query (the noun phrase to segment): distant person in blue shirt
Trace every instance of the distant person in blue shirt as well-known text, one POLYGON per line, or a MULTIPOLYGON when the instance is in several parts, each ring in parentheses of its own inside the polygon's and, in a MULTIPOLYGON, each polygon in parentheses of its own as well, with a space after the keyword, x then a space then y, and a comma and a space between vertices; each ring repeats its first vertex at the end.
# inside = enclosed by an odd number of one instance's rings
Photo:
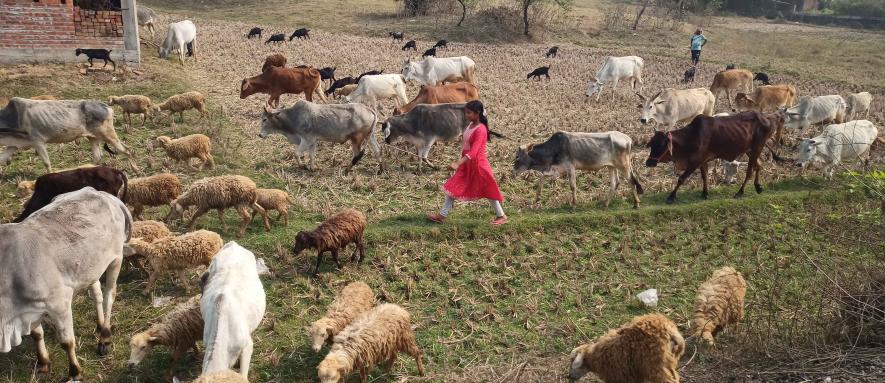
POLYGON ((706 44, 707 40, 703 34, 703 30, 699 27, 691 37, 691 57, 692 63, 695 67, 699 63, 702 46, 706 44))

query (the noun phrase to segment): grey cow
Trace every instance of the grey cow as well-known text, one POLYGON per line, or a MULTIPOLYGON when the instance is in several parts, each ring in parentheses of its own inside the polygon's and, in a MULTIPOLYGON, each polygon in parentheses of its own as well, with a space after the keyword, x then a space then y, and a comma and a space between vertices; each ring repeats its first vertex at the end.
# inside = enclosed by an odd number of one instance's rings
POLYGON ((382 130, 386 143, 390 144, 400 138, 412 144, 416 147, 419 160, 417 171, 421 172, 423 163, 433 168, 437 168, 427 159, 431 148, 436 141, 449 141, 456 140, 462 132, 467 123, 464 108, 466 103, 447 103, 445 104, 420 104, 416 106, 407 113, 389 118, 382 126, 382 130))
POLYGON ((291 107, 280 110, 271 110, 266 107, 262 117, 261 128, 258 137, 264 138, 273 133, 284 135, 292 144, 297 145, 296 152, 299 161, 302 154, 307 151, 310 157, 309 168, 315 170, 316 150, 316 141, 324 141, 338 143, 351 142, 353 155, 350 165, 346 168, 348 172, 365 154, 365 144, 368 140, 375 157, 379 160, 381 172, 384 168, 379 145, 373 133, 374 127, 378 121, 377 114, 367 106, 358 103, 338 104, 316 104, 302 99, 291 107))
POLYGON ((51 163, 45 145, 49 143, 63 143, 73 141, 81 137, 87 137, 91 143, 93 164, 101 160, 101 143, 105 144, 105 149, 113 154, 107 143, 111 144, 115 150, 126 155, 133 170, 137 173, 138 169, 126 147, 120 141, 114 128, 114 118, 113 109, 104 103, 93 100, 33 100, 14 97, 6 107, 0 111, 0 145, 7 146, 0 156, 0 164, 7 164, 12 156, 19 150, 33 147, 47 168, 48 172, 52 172, 51 163))
POLYGON ((157 16, 154 10, 150 8, 144 6, 138 5, 136 8, 137 21, 139 25, 144 26, 150 33, 152 39, 155 34, 155 29, 154 24, 157 18, 157 16))
POLYGON ((70 377, 75 381, 81 380, 81 369, 77 359, 73 317, 71 305, 75 293, 91 287, 96 303, 99 338, 98 352, 102 355, 107 354, 111 333, 110 318, 116 292, 116 284, 123 258, 123 245, 130 237, 132 218, 126 206, 115 196, 87 187, 76 191, 58 196, 48 205, 34 213, 23 222, 0 225, 0 291, 0 352, 9 352, 11 348, 20 344, 23 336, 30 334, 37 346, 37 371, 48 372, 50 360, 45 344, 41 318, 46 314, 55 327, 59 341, 68 356, 70 377), (105 289, 103 295, 99 278, 105 274, 105 289))

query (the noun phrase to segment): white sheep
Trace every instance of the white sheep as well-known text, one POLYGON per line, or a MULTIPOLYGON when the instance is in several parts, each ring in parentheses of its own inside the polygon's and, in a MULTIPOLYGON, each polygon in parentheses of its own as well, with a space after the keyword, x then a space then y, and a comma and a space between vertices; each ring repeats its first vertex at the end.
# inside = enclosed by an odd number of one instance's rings
POLYGON ((612 383, 644 382, 667 383, 679 383, 677 363, 685 349, 685 341, 674 323, 661 314, 648 314, 633 318, 629 323, 617 329, 610 330, 593 343, 580 346, 571 351, 569 377, 573 380, 579 379, 589 372, 595 373, 603 382, 612 383))
POLYGON ((172 233, 163 222, 152 220, 142 220, 133 222, 131 233, 131 238, 138 238, 146 242, 152 243, 158 239, 170 236, 172 233))
POLYGON ((205 105, 205 98, 200 92, 194 91, 184 93, 175 95, 168 98, 163 102, 152 107, 152 112, 159 116, 163 116, 162 111, 167 111, 170 113, 164 117, 170 117, 175 113, 179 114, 181 122, 184 122, 183 111, 194 109, 200 112, 200 119, 210 116, 205 105))
POLYGON ((248 380, 241 375, 231 370, 225 371, 205 374, 201 375, 195 380, 190 383, 249 383, 248 380))
POLYGON ((184 211, 191 206, 196 206, 197 210, 191 218, 188 226, 192 228, 198 218, 212 209, 218 210, 222 225, 226 228, 223 216, 224 208, 235 208, 243 219, 239 232, 240 237, 244 236, 245 230, 251 219, 248 209, 257 210, 263 217, 266 231, 270 231, 270 228, 266 211, 256 203, 256 184, 247 177, 236 175, 223 175, 225 176, 210 177, 195 181, 179 198, 172 202, 170 213, 166 218, 167 222, 182 216, 184 211))
POLYGON ((409 313, 398 305, 387 303, 378 306, 358 318, 335 337, 333 346, 328 354, 318 367, 318 375, 322 383, 336 383, 344 381, 353 370, 359 371, 362 382, 366 382, 369 371, 377 364, 383 364, 385 374, 389 372, 399 352, 404 352, 415 358, 420 376, 425 375, 422 360, 422 352, 418 346, 411 326, 409 313))
POLYGON ((208 136, 201 134, 192 134, 181 138, 173 139, 167 136, 160 136, 155 139, 157 143, 166 153, 169 158, 177 163, 184 161, 191 169, 198 170, 202 170, 204 166, 208 164, 211 170, 215 167, 213 156, 211 154, 211 141, 208 136), (199 168, 194 167, 191 161, 194 158, 200 159, 201 163, 199 168))
POLYGON ((312 348, 316 353, 320 350, 323 344, 327 342, 331 343, 335 335, 342 331, 345 327, 355 320, 359 315, 372 309, 374 305, 374 295, 370 287, 363 282, 353 282, 344 287, 328 307, 325 315, 311 324, 307 331, 312 340, 312 348))
POLYGON ((199 294, 180 304, 174 309, 165 315, 160 322, 154 324, 149 328, 132 336, 130 342, 130 357, 128 363, 130 369, 136 366, 149 355, 154 346, 161 345, 168 346, 172 351, 172 361, 166 375, 171 375, 172 367, 189 349, 193 349, 194 353, 198 353, 197 342, 202 339, 203 329, 203 322, 200 307, 201 296, 199 294))
POLYGON ((151 176, 137 178, 129 180, 126 192, 124 198, 124 202, 128 205, 132 206, 132 214, 135 219, 140 219, 144 206, 158 206, 167 205, 180 196, 182 188, 180 179, 176 175, 169 173, 162 173, 151 176))
POLYGON ((131 126, 131 114, 133 113, 142 115, 143 119, 142 126, 144 126, 147 118, 151 112, 152 104, 150 98, 142 95, 125 95, 123 96, 109 96, 108 103, 110 106, 119 105, 126 116, 128 126, 131 126))
MULTIPOLYGON (((256 190, 257 204, 263 208, 268 212, 271 210, 277 210, 279 214, 276 219, 278 222, 282 216, 284 220, 284 225, 288 227, 288 218, 289 194, 285 191, 277 189, 264 189, 260 188, 256 190)), ((253 220, 256 212, 253 209, 253 220)))
POLYGON ((124 256, 139 254, 146 257, 149 267, 149 279, 144 294, 152 292, 158 278, 170 271, 177 271, 181 280, 185 285, 186 291, 191 291, 191 286, 188 282, 187 271, 200 265, 209 265, 213 257, 223 245, 221 237, 216 233, 205 230, 200 230, 177 236, 171 236, 158 239, 151 243, 133 237, 123 248, 124 256))
POLYGON ((740 272, 731 267, 723 267, 714 271, 711 277, 704 282, 699 288, 695 299, 694 314, 692 320, 692 336, 701 338, 709 345, 713 345, 715 335, 729 325, 738 323, 744 317, 744 301, 747 288, 747 284, 740 272))

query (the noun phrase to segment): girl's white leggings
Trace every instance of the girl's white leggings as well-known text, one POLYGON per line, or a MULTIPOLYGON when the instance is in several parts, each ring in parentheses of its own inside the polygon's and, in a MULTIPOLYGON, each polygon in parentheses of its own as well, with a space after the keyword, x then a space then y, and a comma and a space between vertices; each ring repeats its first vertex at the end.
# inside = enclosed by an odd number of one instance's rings
MULTIPOLYGON (((440 211, 440 216, 447 217, 454 204, 455 200, 453 197, 447 195, 443 206, 440 211)), ((501 217, 505 215, 500 201, 490 199, 490 205, 494 210, 497 217, 501 217)))

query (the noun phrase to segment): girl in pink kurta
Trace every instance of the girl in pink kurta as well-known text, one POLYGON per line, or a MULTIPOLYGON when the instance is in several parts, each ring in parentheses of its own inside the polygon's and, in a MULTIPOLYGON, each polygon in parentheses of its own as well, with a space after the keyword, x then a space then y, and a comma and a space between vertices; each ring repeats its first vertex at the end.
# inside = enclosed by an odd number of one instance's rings
POLYGON ((434 222, 440 223, 444 221, 454 204, 455 200, 465 200, 488 199, 497 216, 491 223, 497 226, 507 222, 507 218, 501 205, 503 198, 486 155, 486 146, 488 139, 488 122, 484 112, 483 104, 477 100, 468 102, 465 106, 465 113, 469 124, 463 134, 463 141, 460 159, 449 166, 456 172, 442 187, 447 196, 440 212, 428 214, 428 219, 434 222))

